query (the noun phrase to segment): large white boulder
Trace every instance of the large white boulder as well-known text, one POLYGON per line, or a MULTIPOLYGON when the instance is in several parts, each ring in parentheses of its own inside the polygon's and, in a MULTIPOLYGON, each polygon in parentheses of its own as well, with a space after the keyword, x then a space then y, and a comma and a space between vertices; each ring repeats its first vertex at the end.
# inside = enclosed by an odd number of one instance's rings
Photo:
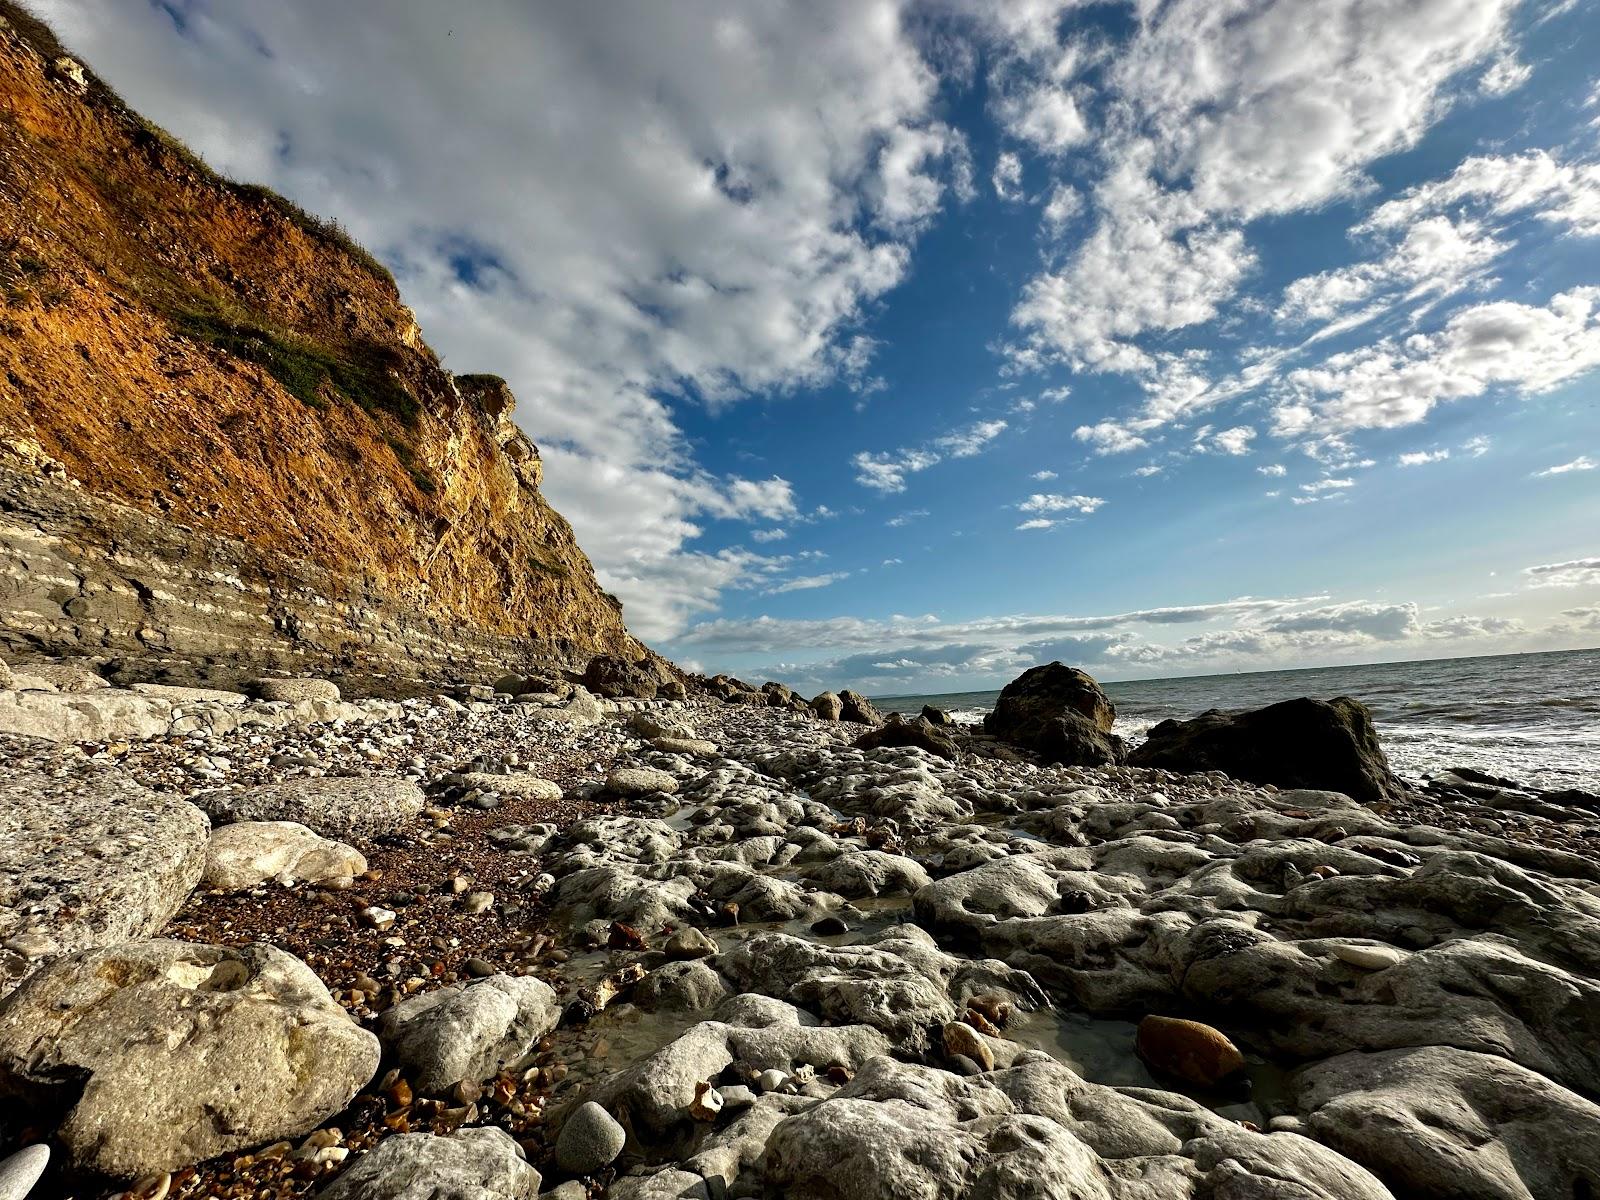
POLYGON ((0 996, 46 962, 67 952, 150 937, 172 918, 202 877, 209 827, 205 815, 191 803, 145 789, 118 772, 55 777, 33 772, 0 773, 0 996))
POLYGON ((307 778, 201 793, 195 800, 219 824, 246 821, 296 821, 329 838, 373 837, 401 829, 422 812, 425 796, 415 783, 401 778, 307 778))
POLYGON ((226 1152, 307 1133, 344 1108, 378 1068, 379 1042, 336 1005, 316 975, 298 959, 267 944, 235 948, 153 940, 74 953, 37 972, 0 1005, 0 1090, 43 1105, 69 1108, 57 1134, 78 1167, 124 1179, 159 1174, 226 1152))

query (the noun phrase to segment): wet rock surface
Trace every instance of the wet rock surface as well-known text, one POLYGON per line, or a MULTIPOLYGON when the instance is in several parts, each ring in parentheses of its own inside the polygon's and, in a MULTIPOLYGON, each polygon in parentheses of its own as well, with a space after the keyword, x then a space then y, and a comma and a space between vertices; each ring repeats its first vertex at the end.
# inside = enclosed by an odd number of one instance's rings
POLYGON ((853 746, 862 729, 766 704, 661 704, 617 712, 600 700, 593 725, 541 720, 562 701, 410 705, 389 723, 217 734, 120 749, 18 750, 43 772, 81 773, 108 756, 134 777, 178 793, 244 794, 258 784, 362 775, 413 782, 423 799, 416 815, 350 836, 370 867, 343 889, 269 881, 246 893, 198 892, 170 928, 185 938, 282 944, 320 975, 340 1007, 390 1041, 387 1064, 346 1109, 276 1157, 254 1148, 174 1173, 172 1195, 397 1194, 426 1176, 439 1196, 529 1185, 502 1150, 553 1186, 618 1196, 899 1196, 1315 1197, 1580 1195, 1594 1186, 1595 1034, 1600 1024, 1600 820, 1519 810, 1481 828, 1421 793, 1379 802, 1133 767, 1041 766, 961 727, 946 727, 955 760, 912 746, 853 746), (450 1006, 502 987, 549 988, 540 1021, 455 1019, 450 1006), (432 1012, 464 1067, 437 1070, 401 1049, 398 1029, 432 1012), (474 1183, 453 1142, 492 1130, 501 1183, 474 1183), (520 773, 550 781, 561 794, 506 785, 490 812, 473 800, 520 773), (714 756, 659 748, 660 738, 714 742, 714 756), (1186 1028, 1198 1042, 1147 1037, 1145 1030, 1186 1028))

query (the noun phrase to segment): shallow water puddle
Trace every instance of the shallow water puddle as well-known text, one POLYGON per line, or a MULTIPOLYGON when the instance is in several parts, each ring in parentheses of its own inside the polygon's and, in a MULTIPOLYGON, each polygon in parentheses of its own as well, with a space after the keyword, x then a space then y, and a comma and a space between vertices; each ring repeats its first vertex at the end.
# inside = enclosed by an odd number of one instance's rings
POLYGON ((1136 1024, 1129 1021, 1093 1017, 1086 1014, 1046 1008, 1017 1014, 1004 1031, 1007 1037, 1023 1045, 1048 1053, 1088 1081, 1109 1086, 1148 1088, 1178 1092, 1230 1119, 1251 1121, 1264 1127, 1269 1116, 1287 1110, 1286 1070, 1247 1054, 1247 1070, 1253 1084, 1250 1099, 1242 1101, 1151 1073, 1134 1051, 1136 1024))

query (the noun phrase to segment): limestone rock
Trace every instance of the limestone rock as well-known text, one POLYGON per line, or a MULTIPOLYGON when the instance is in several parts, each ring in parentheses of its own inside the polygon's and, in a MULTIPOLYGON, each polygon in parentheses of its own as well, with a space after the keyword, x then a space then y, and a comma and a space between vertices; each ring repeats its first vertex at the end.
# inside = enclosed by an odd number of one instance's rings
POLYGON ((122 1178, 161 1173, 228 1151, 304 1134, 344 1108, 373 1075, 379 1060, 378 1040, 349 1019, 306 965, 272 946, 256 945, 239 949, 154 940, 74 953, 42 969, 0 1004, 0 1089, 44 1105, 65 1104, 71 1108, 57 1134, 78 1167, 122 1178))
POLYGON ((718 744, 709 740, 658 737, 651 740, 652 748, 668 753, 687 755, 693 757, 714 757, 718 752, 718 744))
POLYGON ((667 963, 649 974, 637 986, 634 996, 635 1003, 646 1012, 702 1012, 712 1008, 730 996, 731 988, 713 967, 701 960, 681 960, 667 963))
POLYGON ((626 1142, 626 1133, 621 1124, 602 1107, 591 1100, 576 1107, 565 1119, 557 1136, 555 1151, 556 1164, 563 1170, 576 1175, 590 1174, 611 1163, 621 1154, 626 1142))
POLYGON ((363 854, 346 844, 322 837, 296 822, 266 822, 246 821, 222 826, 212 833, 207 845, 203 881, 207 887, 229 891, 248 889, 272 879, 288 885, 301 881, 316 884, 347 884, 368 868, 363 854))
POLYGON ((250 688, 258 698, 268 701, 281 701, 295 703, 309 701, 337 702, 341 697, 340 689, 331 681, 314 678, 261 678, 251 682, 250 688))
POLYGON ((807 878, 827 890, 851 899, 901 893, 910 894, 931 882, 926 870, 910 857, 873 850, 866 850, 842 854, 807 870, 807 878))
POLYGON ((405 1000, 384 1013, 377 1027, 383 1042, 404 1068, 415 1089, 425 1093, 438 1093, 460 1081, 481 1082, 523 1061, 560 1020, 560 1006, 550 985, 530 976, 496 975, 466 983, 459 983, 405 1000))
POLYGON ((638 796, 655 792, 676 793, 679 787, 677 779, 669 773, 655 768, 638 767, 634 768, 620 768, 611 772, 606 779, 606 789, 620 796, 638 796))
POLYGON ((504 796, 520 799, 551 802, 559 801, 564 793, 559 784, 531 773, 517 772, 506 774, 493 774, 469 772, 461 777, 462 786, 469 789, 497 792, 504 796))
POLYGON ((820 719, 828 721, 838 721, 842 719, 843 707, 843 702, 840 696, 830 691, 824 691, 811 700, 811 707, 814 714, 820 719))
POLYGON ((203 874, 209 828, 203 812, 181 799, 148 791, 117 772, 58 778, 25 771, 0 774, 0 969, 0 996, 14 987, 20 978, 58 954, 148 937, 158 931, 178 910, 203 874))
POLYGON ((70 662, 27 665, 18 669, 33 679, 43 680, 60 693, 76 694, 100 690, 111 686, 107 680, 88 666, 70 662))
POLYGON ((964 1196, 1003 1200, 1080 1197, 1086 1200, 1134 1200, 1143 1198, 1257 1200, 1394 1200, 1378 1180, 1345 1157, 1295 1134, 1256 1134, 1177 1095, 1119 1090, 1088 1083, 1044 1054, 1029 1054, 1012 1067, 970 1079, 925 1067, 875 1057, 830 1097, 777 1123, 766 1140, 763 1163, 766 1192, 790 1200, 955 1200, 964 1196))
POLYGON ((509 1134, 496 1127, 463 1128, 447 1136, 421 1133, 388 1137, 346 1169, 334 1182, 317 1194, 317 1200, 536 1200, 542 1181, 539 1172, 526 1162, 521 1148, 509 1134))
POLYGON ((1120 740, 1110 733, 1115 717, 1115 707, 1091 675, 1056 661, 1029 669, 1003 689, 995 707, 984 719, 984 728, 990 734, 1039 753, 1048 761, 1072 765, 1102 765, 1120 762, 1124 754, 1120 740))
POLYGON ((200 794, 194 799, 219 824, 241 821, 296 821, 329 838, 372 837, 400 830, 422 812, 424 795, 413 781, 391 778, 309 778, 288 780, 273 784, 250 785, 239 790, 220 790, 200 794))
POLYGON ((647 711, 641 711, 631 714, 628 723, 629 730, 645 740, 664 738, 689 740, 697 737, 695 730, 685 722, 665 718, 660 714, 647 711))
POLYGON ((1400 797, 1404 786, 1389 768, 1366 707, 1346 696, 1327 701, 1301 698, 1238 714, 1212 710, 1190 721, 1166 720, 1151 728, 1144 743, 1128 757, 1131 765, 1190 773, 1216 770, 1253 783, 1336 791, 1365 803, 1400 797))
POLYGON ((1290 1089, 1312 1135, 1373 1171, 1399 1195, 1429 1200, 1506 1200, 1591 1194, 1600 1181, 1600 1106, 1502 1057, 1439 1046, 1344 1055, 1302 1069, 1290 1078, 1290 1089))
POLYGON ((838 694, 841 707, 839 719, 852 722, 873 725, 881 724, 884 720, 883 716, 866 697, 853 690, 845 689, 838 694))
POLYGON ((853 743, 857 749, 868 750, 887 747, 916 746, 942 758, 953 760, 959 756, 954 742, 945 734, 934 728, 931 723, 922 718, 909 722, 898 713, 892 713, 883 724, 861 736, 853 743))

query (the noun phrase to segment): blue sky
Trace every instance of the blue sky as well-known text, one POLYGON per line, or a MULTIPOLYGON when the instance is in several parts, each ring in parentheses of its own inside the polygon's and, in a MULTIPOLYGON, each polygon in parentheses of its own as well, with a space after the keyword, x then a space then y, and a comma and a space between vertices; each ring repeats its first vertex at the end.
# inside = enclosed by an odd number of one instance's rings
POLYGON ((681 662, 758 678, 906 693, 998 685, 1036 661, 1060 656, 1109 679, 1600 644, 1600 7, 1552 0, 1153 0, 1132 4, 860 0, 787 6, 479 3, 458 14, 428 4, 50 1, 36 6, 114 87, 233 176, 264 181, 343 223, 393 266, 431 342, 454 370, 501 372, 520 396, 519 419, 545 451, 547 485, 640 634, 681 662))

